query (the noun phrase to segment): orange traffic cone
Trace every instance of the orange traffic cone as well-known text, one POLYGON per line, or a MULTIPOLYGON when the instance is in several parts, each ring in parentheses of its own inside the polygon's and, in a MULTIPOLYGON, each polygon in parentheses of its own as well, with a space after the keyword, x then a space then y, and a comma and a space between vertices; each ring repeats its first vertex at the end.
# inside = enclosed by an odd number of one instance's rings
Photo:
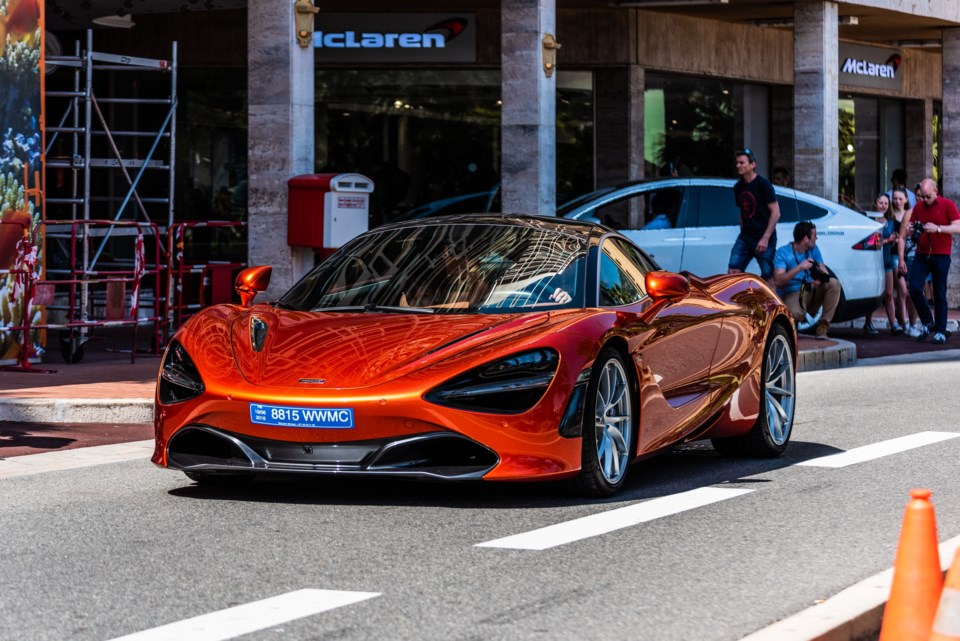
POLYGON ((879 641, 928 641, 931 631, 942 586, 942 573, 940 565, 934 508, 930 502, 931 491, 926 489, 915 489, 910 491, 911 499, 906 508, 895 560, 891 592, 884 613, 879 641))
POLYGON ((958 549, 953 559, 952 564, 947 574, 933 626, 933 630, 929 641, 960 641, 960 549, 958 549))

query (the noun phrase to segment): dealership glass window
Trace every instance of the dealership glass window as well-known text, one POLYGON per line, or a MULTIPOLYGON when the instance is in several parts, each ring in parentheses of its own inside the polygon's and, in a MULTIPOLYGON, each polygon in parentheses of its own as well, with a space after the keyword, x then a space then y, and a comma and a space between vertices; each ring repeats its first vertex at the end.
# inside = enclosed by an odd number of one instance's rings
POLYGON ((650 74, 646 77, 644 97, 644 152, 647 176, 668 175, 672 167, 678 175, 735 176, 733 154, 736 148, 748 145, 753 149, 761 167, 769 167, 769 92, 766 87, 711 78, 650 74))
MULTIPOLYGON (((499 70, 413 69, 408 70, 330 69, 316 71, 315 143, 317 172, 355 171, 371 177, 375 184, 370 213, 370 227, 394 220, 449 213, 499 209, 501 87, 499 70)), ((591 72, 557 72, 557 202, 593 188, 593 96, 591 72)))
POLYGON ((879 192, 890 188, 889 179, 895 169, 904 168, 906 139, 903 101, 862 96, 847 95, 839 98, 840 200, 849 206, 865 210, 872 210, 874 197, 879 192))

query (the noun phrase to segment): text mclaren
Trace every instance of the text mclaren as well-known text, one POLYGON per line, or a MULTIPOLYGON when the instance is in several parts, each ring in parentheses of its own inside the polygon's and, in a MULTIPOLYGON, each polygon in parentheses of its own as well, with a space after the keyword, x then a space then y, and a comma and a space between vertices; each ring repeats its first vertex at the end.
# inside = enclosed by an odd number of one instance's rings
POLYGON ((872 63, 865 60, 858 60, 851 58, 847 58, 844 63, 841 72, 857 75, 894 79, 896 70, 893 65, 872 63))
POLYGON ((337 32, 328 32, 316 31, 313 39, 315 48, 368 48, 372 49, 389 48, 444 48, 446 39, 441 34, 423 33, 358 33, 353 31, 337 32))

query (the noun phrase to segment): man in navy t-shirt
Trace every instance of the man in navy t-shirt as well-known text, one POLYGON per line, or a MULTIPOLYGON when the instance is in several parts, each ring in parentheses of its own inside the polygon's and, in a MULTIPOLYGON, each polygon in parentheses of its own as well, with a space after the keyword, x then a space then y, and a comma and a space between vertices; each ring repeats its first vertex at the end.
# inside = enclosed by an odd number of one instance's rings
POLYGON ((727 273, 742 273, 753 259, 757 260, 762 277, 773 286, 773 261, 776 249, 776 232, 775 227, 781 215, 773 186, 768 180, 756 173, 756 161, 752 150, 748 148, 736 152, 736 169, 741 179, 734 185, 734 196, 740 211, 740 232, 731 252, 727 273))

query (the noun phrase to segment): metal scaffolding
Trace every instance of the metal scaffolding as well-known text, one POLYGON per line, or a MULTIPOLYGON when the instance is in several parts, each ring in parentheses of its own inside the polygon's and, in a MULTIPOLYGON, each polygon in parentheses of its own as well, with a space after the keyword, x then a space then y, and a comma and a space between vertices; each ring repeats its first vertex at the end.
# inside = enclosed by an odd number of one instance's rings
POLYGON ((170 60, 141 58, 93 51, 93 31, 87 31, 85 51, 77 42, 73 56, 49 56, 46 62, 72 71, 72 88, 46 91, 47 113, 56 113, 56 103, 62 104, 62 116, 56 124, 49 120, 46 169, 48 174, 45 220, 47 263, 45 283, 56 287, 55 301, 46 308, 63 321, 47 323, 46 328, 61 330, 61 351, 68 362, 78 362, 91 329, 104 325, 133 325, 135 353, 137 325, 152 324, 154 350, 163 344, 168 284, 161 274, 167 264, 165 235, 173 224, 177 85, 177 43, 173 41, 170 60), (169 82, 169 89, 155 96, 140 96, 143 74, 162 73, 169 82), (130 95, 118 95, 116 76, 132 74, 130 95), (96 89, 103 78, 109 79, 110 97, 97 96, 96 89), (155 255, 157 260, 144 260, 145 255, 155 255), (58 177, 51 185, 50 172, 58 177))

